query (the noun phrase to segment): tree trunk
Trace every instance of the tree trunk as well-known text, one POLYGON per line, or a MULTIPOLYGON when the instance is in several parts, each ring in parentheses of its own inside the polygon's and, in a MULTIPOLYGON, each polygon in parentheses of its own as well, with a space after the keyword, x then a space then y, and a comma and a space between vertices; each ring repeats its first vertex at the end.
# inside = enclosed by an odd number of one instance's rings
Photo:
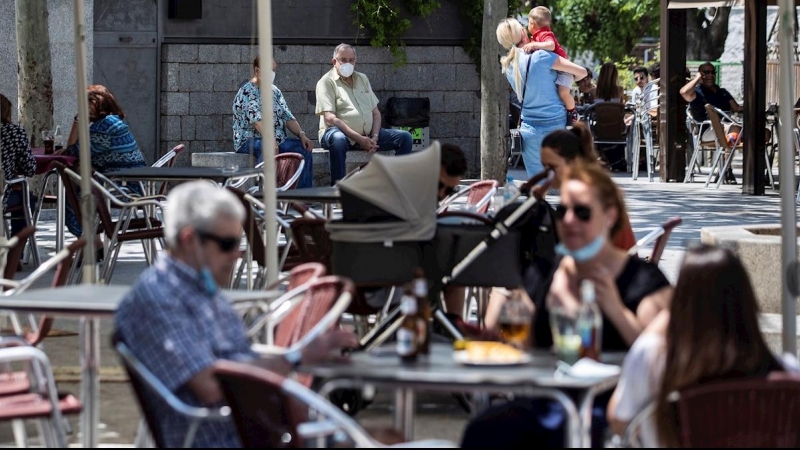
POLYGON ((49 36, 47 0, 16 0, 16 33, 18 57, 18 101, 19 121, 29 135, 32 146, 39 146, 42 142, 41 131, 53 127, 53 95, 49 36))
POLYGON ((508 133, 508 105, 507 82, 500 69, 499 59, 503 51, 496 37, 496 27, 499 22, 506 17, 508 10, 508 0, 484 0, 481 58, 481 123, 480 138, 481 160, 481 179, 493 179, 504 183, 507 169, 507 146, 506 137, 508 133))
POLYGON ((716 16, 712 22, 708 23, 703 10, 687 9, 687 60, 700 61, 715 61, 722 55, 728 33, 728 28, 730 12, 730 8, 721 7, 716 9, 716 16), (705 22, 705 29, 703 26, 705 22))

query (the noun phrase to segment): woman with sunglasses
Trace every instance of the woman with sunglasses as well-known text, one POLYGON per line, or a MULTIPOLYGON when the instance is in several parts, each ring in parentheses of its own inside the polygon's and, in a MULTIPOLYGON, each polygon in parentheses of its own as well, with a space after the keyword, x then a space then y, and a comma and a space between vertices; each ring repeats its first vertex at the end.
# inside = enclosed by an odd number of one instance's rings
POLYGON ((776 358, 769 350, 759 329, 757 301, 748 275, 742 264, 730 250, 708 246, 701 246, 688 250, 682 266, 670 309, 661 313, 641 335, 634 344, 624 362, 620 381, 608 406, 608 416, 611 427, 617 434, 622 434, 633 419, 651 402, 658 402, 656 413, 645 421, 636 434, 644 447, 680 446, 676 435, 675 416, 666 395, 691 386, 723 379, 754 377, 766 377, 771 371, 798 371, 797 360, 793 357, 776 358), (680 318, 673 321, 670 317, 680 318))
MULTIPOLYGON (((576 163, 561 180, 561 203, 556 210, 558 232, 561 240, 557 250, 562 257, 555 272, 543 280, 535 276, 526 278, 526 288, 536 307, 533 329, 533 346, 550 349, 553 343, 548 309, 555 307, 579 308, 580 303, 579 283, 586 278, 592 280, 596 288, 596 301, 603 314, 602 351, 626 351, 658 313, 669 306, 671 288, 667 279, 657 267, 615 247, 610 240, 627 215, 620 191, 608 174, 597 164, 576 163)), ((520 399, 487 410, 467 426, 461 447, 517 447, 534 444, 550 447, 563 447, 565 416, 563 409, 553 402, 539 399, 520 399)), ((605 430, 605 409, 610 395, 602 395, 595 400, 592 435, 593 444, 601 444, 605 430)))

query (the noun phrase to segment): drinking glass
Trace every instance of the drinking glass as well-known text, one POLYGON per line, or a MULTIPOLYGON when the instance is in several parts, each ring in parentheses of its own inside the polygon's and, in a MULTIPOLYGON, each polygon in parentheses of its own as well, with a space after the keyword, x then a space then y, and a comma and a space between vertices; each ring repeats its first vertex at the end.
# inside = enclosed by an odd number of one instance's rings
POLYGON ((577 326, 577 315, 574 311, 559 307, 554 307, 550 309, 550 318, 554 349, 557 357, 562 361, 571 365, 575 363, 580 359, 580 355, 582 342, 577 326))
POLYGON ((51 154, 54 152, 55 134, 55 130, 43 130, 42 135, 44 146, 44 150, 45 154, 51 154))
POLYGON ((533 309, 531 305, 523 300, 515 292, 509 300, 504 303, 501 310, 499 322, 501 334, 503 341, 518 348, 524 348, 529 339, 532 325, 533 309))

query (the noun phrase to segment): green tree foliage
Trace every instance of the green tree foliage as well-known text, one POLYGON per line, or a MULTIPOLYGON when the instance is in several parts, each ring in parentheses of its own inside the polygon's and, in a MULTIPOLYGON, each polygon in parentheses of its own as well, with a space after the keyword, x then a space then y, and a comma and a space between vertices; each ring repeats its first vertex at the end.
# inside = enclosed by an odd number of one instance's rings
POLYGON ((371 36, 370 43, 371 47, 387 47, 394 56, 396 65, 405 64, 406 58, 404 49, 405 45, 402 39, 403 34, 410 28, 411 24, 408 14, 425 18, 440 8, 441 4, 438 0, 354 0, 351 6, 351 10, 355 15, 355 23, 359 28, 359 33, 366 30, 371 36))
POLYGON ((530 2, 534 5, 542 5, 550 8, 554 18, 553 28, 561 44, 569 49, 571 53, 591 51, 598 57, 620 61, 629 54, 638 40, 644 36, 659 36, 660 0, 542 0, 530 2))
MULTIPOLYGON (((463 6, 459 8, 462 19, 469 32, 469 36, 464 43, 463 47, 476 66, 476 70, 480 71, 483 21, 483 14, 484 0, 462 0, 463 6)), ((515 16, 519 14, 527 14, 524 4, 524 0, 508 0, 508 16, 515 16)), ((491 25, 496 26, 497 24, 491 25)))

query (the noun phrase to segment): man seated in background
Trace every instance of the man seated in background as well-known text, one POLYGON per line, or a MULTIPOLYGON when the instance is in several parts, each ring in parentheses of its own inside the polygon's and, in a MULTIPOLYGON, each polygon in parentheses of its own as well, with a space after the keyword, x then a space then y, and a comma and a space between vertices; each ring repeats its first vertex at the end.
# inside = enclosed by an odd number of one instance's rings
POLYGON ((592 84, 593 75, 592 71, 587 67, 583 67, 587 72, 587 76, 582 79, 577 81, 578 88, 581 93, 581 100, 583 104, 588 105, 593 104, 596 96, 596 87, 592 84))

